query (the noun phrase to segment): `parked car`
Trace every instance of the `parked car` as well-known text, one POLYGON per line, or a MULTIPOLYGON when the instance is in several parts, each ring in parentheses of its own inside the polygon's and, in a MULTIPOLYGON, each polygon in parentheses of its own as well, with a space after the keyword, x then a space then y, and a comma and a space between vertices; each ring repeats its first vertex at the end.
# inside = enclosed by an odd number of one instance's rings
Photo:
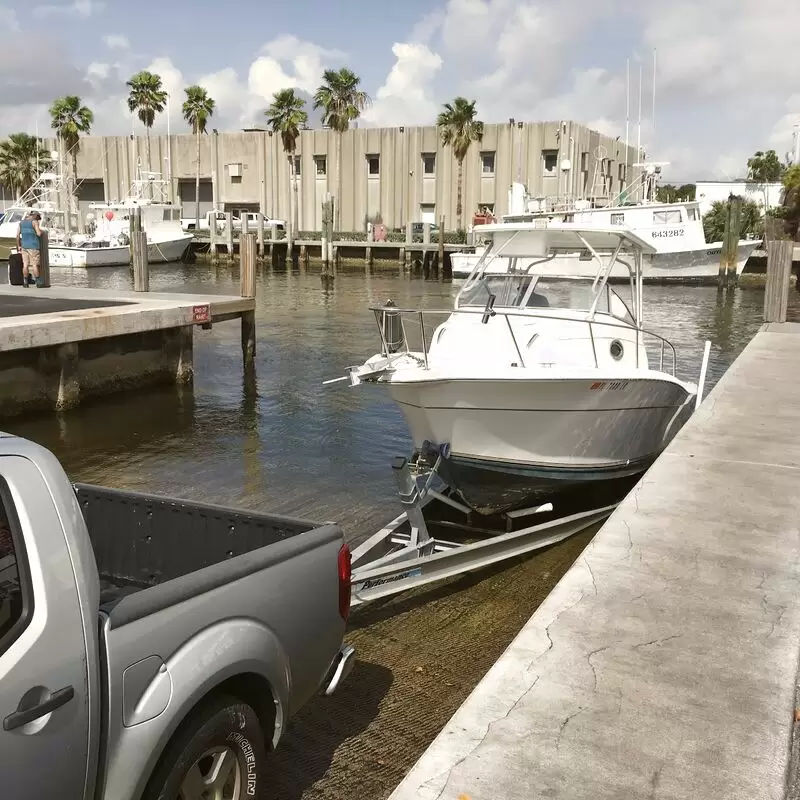
POLYGON ((342 642, 350 599, 350 553, 338 526, 85 485, 72 485, 53 454, 32 442, 0 433, 0 770, 4 797, 22 800, 97 798, 133 800, 261 797, 266 750, 278 743, 289 719, 319 691, 331 693, 350 671, 355 651, 342 642))
MULTIPOLYGON (((225 211, 213 210, 207 212, 200 217, 199 231, 210 231, 212 223, 216 225, 217 232, 223 232, 227 224, 225 211)), ((284 230, 285 224, 284 220, 272 219, 258 212, 246 212, 250 232, 255 232, 258 228, 260 216, 264 221, 264 228, 268 231, 270 227, 274 227, 278 230, 284 230)), ((197 221, 194 216, 180 218, 182 227, 186 232, 195 230, 197 221)), ((232 226, 234 230, 241 230, 242 226, 241 214, 234 212, 232 218, 232 226)))

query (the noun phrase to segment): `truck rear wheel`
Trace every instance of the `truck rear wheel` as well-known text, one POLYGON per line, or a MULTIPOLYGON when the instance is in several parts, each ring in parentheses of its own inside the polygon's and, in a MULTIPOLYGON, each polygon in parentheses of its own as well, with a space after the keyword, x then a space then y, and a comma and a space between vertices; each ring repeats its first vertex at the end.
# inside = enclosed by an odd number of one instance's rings
POLYGON ((144 793, 144 800, 243 800, 260 797, 266 755, 263 732, 258 719, 252 708, 233 697, 221 697, 197 709, 187 720, 167 747, 144 793))

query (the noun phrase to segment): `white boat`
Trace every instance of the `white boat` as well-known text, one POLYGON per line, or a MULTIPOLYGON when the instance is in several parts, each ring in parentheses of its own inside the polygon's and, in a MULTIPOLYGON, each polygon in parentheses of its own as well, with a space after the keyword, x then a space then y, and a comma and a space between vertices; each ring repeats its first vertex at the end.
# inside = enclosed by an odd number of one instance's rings
POLYGON ((63 187, 61 176, 55 172, 45 172, 18 203, 8 209, 0 225, 0 258, 5 259, 16 246, 16 238, 19 222, 32 210, 38 210, 42 216, 42 227, 48 230, 49 248, 49 263, 51 268, 84 268, 127 265, 131 261, 130 242, 130 217, 136 207, 141 209, 142 223, 148 239, 148 256, 150 263, 178 261, 185 255, 192 237, 181 229, 180 209, 172 204, 152 199, 162 182, 151 175, 135 180, 128 197, 119 202, 91 204, 83 232, 76 232, 79 227, 76 215, 72 213, 69 226, 62 207, 63 187))
POLYGON ((699 387, 675 377, 675 348, 662 337, 643 328, 642 269, 644 255, 654 253, 653 246, 625 228, 574 225, 540 228, 529 222, 486 225, 487 250, 459 292, 450 313, 396 308, 390 304, 374 309, 381 331, 382 351, 348 372, 352 385, 375 383, 385 386, 402 410, 417 452, 440 452, 438 473, 471 508, 485 515, 539 502, 556 492, 620 482, 628 489, 662 451, 691 414, 699 387), (560 256, 582 246, 592 249, 595 273, 586 279, 562 275, 560 256), (628 270, 628 303, 607 281, 618 264, 628 270), (509 269, 502 275, 487 272, 493 254, 509 259, 509 269), (421 325, 421 348, 411 350, 408 336, 412 319, 421 325), (426 319, 435 313, 448 315, 426 339, 426 319))
MULTIPOLYGON (((644 280, 648 282, 679 281, 697 283, 714 283, 717 279, 723 242, 706 243, 699 203, 695 201, 659 203, 651 199, 635 204, 592 207, 589 201, 577 200, 549 209, 543 199, 531 199, 521 184, 513 184, 510 191, 509 214, 502 216, 503 223, 536 222, 550 226, 569 224, 597 227, 623 226, 653 245, 654 251, 644 265, 644 280)), ((592 255, 584 248, 579 248, 576 252, 562 255, 564 275, 583 276, 593 275, 592 255)), ((467 277, 481 256, 485 247, 477 245, 474 253, 453 254, 451 260, 454 277, 467 277)), ((741 275, 748 259, 762 240, 739 240, 737 256, 737 276, 741 275)), ((508 258, 494 257, 488 266, 490 272, 501 274, 508 268, 508 258)), ((627 271, 618 263, 611 276, 612 280, 627 280, 627 271)), ((475 225, 472 235, 480 239, 485 225, 475 225)))

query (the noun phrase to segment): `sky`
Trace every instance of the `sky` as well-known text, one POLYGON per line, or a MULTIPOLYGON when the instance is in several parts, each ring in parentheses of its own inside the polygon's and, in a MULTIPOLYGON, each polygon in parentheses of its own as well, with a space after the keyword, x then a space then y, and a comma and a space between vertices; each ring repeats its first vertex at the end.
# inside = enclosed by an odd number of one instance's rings
MULTIPOLYGON (((0 78, 0 136, 20 130, 44 135, 49 126, 48 105, 58 96, 77 93, 95 113, 94 134, 126 134, 132 130, 125 81, 141 68, 159 73, 170 96, 170 129, 186 130, 179 111, 185 87, 195 82, 205 87, 218 104, 211 126, 223 131, 264 125, 263 113, 275 91, 290 86, 310 99, 325 68, 351 67, 373 101, 360 126, 432 125, 441 105, 459 94, 476 101, 480 120, 491 122, 571 119, 624 139, 628 104, 630 142, 637 142, 640 74, 642 78, 642 144, 650 160, 665 162, 664 181, 744 178, 747 158, 759 149, 775 148, 782 157, 791 150, 794 126, 800 122, 800 60, 798 56, 799 0, 392 0, 241 0, 230 4, 216 0, 49 0, 0 0, 0 31, 4 31, 0 78), (655 115, 653 99, 655 51, 655 115)), ((166 114, 159 117, 154 130, 166 131, 166 114)))

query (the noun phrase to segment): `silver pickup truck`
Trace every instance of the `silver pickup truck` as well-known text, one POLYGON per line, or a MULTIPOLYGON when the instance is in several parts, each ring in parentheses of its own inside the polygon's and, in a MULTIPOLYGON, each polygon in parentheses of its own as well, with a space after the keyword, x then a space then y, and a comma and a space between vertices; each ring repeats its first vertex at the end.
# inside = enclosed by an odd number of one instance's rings
POLYGON ((11 800, 101 798, 117 800, 189 800, 261 797, 267 780, 264 753, 277 743, 290 717, 317 692, 331 693, 350 671, 355 651, 342 643, 350 599, 350 553, 338 527, 84 485, 72 485, 54 455, 29 441, 0 433, 0 796, 11 800))

